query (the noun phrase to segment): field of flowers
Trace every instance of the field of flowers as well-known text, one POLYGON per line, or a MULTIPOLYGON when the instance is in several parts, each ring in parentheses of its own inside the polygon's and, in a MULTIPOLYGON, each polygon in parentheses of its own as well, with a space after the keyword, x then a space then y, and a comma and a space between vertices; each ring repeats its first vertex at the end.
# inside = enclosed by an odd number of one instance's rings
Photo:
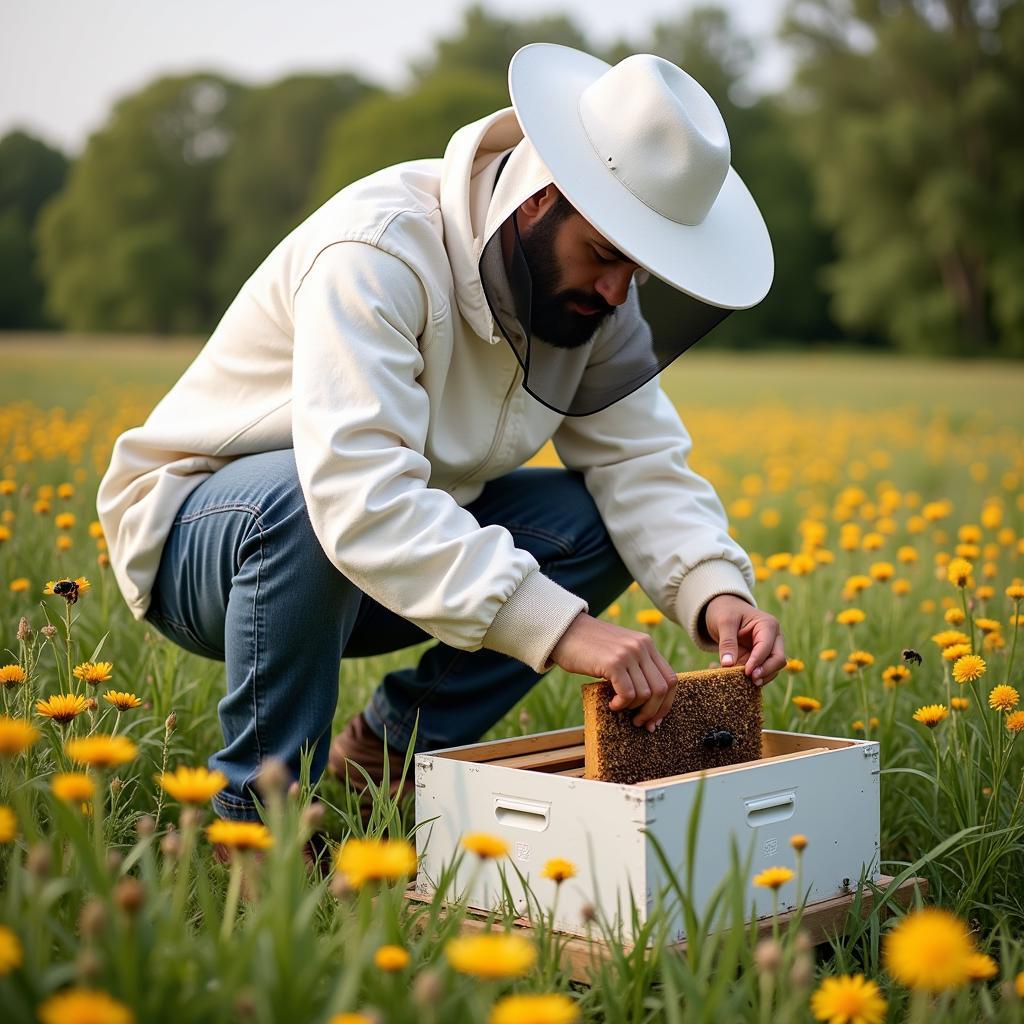
MULTIPOLYGON (((559 966, 564 937, 551 929, 550 894, 583 881, 584 865, 554 859, 531 885, 543 893, 529 937, 511 928, 512 912, 494 914, 489 931, 471 931, 459 900, 407 901, 402 893, 415 868, 412 812, 377 792, 368 826, 359 819, 357 794, 332 780, 288 782, 271 763, 259 781, 266 824, 246 827, 215 820, 208 803, 223 781, 203 767, 220 740, 215 706, 223 691, 222 666, 177 649, 127 613, 112 576, 94 506, 95 490, 116 434, 142 419, 194 350, 21 343, 8 348, 0 416, 0 1015, 4 1023, 109 1024, 194 1021, 563 1024, 579 1021, 1019 1021, 1024 1015, 1024 670, 1024 369, 863 358, 687 354, 663 378, 694 438, 693 465, 719 490, 735 535, 756 563, 758 603, 781 619, 790 663, 764 691, 766 727, 879 740, 882 753, 882 872, 928 879, 928 896, 905 914, 890 906, 851 916, 826 945, 813 947, 797 921, 761 940, 741 919, 749 878, 734 864, 684 953, 669 948, 656 913, 647 924, 650 948, 625 949, 597 911, 591 932, 611 949, 584 986, 559 966), (327 837, 314 864, 309 837, 327 837)), ((491 732, 499 738, 581 723, 578 680, 556 669, 491 732)), ((679 671, 713 664, 633 586, 605 614, 651 632, 679 671)), ((417 648, 341 664, 337 726, 360 708, 384 671, 417 658, 417 648)), ((775 867, 752 880, 769 891, 797 884, 803 836, 794 836, 775 867)), ((466 835, 456 861, 494 859, 514 872, 500 836, 466 835)), ((684 885, 662 895, 688 905, 684 885)))

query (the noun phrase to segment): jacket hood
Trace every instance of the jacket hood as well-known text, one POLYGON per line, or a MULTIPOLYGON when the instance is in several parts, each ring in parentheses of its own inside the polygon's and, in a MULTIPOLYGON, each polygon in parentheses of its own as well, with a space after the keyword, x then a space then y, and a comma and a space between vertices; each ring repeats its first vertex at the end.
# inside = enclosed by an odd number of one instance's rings
POLYGON ((451 267, 459 311, 475 332, 492 343, 497 343, 492 315, 486 299, 480 273, 480 258, 485 245, 515 209, 529 197, 553 181, 553 177, 523 133, 513 109, 509 107, 462 127, 451 137, 443 158, 440 199, 445 245, 451 267), (505 154, 509 156, 495 187, 495 179, 505 154))

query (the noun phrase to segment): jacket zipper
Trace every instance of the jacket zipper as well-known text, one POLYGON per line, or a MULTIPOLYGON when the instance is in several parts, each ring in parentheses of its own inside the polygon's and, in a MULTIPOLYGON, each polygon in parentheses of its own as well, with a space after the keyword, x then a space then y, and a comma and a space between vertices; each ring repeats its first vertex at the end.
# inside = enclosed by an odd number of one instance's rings
POLYGON ((502 438, 511 403, 512 396, 519 385, 522 368, 517 362, 514 374, 503 401, 494 437, 487 453, 483 460, 449 486, 446 490, 453 492, 466 481, 480 473, 488 464, 494 456, 502 438))

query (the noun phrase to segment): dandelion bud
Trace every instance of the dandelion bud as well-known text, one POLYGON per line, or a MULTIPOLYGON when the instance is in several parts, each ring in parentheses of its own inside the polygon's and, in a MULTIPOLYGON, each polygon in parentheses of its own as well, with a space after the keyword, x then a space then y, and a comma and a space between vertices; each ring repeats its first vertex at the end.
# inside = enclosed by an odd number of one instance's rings
POLYGON ((148 814, 144 814, 139 817, 136 823, 136 834, 141 839, 145 839, 150 837, 155 833, 156 823, 154 817, 148 814))
POLYGON ((34 633, 26 617, 22 616, 19 621, 16 635, 18 640, 23 642, 30 643, 34 637, 34 633))
POLYGON ((344 874, 339 871, 334 873, 329 884, 329 889, 332 895, 340 901, 348 897, 355 891, 348 881, 344 874))
POLYGON ((161 851, 164 856, 171 859, 175 859, 179 856, 181 849, 181 841, 177 831, 172 828, 170 828, 161 841, 160 846, 161 851))
POLYGON ((42 879, 49 875, 52 865, 52 857, 50 848, 47 844, 40 842, 33 845, 28 851, 26 857, 26 868, 35 878, 42 879))
POLYGON ((78 981, 87 987, 91 987, 101 972, 102 962, 96 952, 91 949, 83 949, 78 954, 75 960, 75 971, 78 981))
POLYGON ((804 929, 800 929, 795 936, 794 947, 798 952, 804 953, 808 953, 812 951, 814 946, 809 933, 804 929))
POLYGON ((306 834, 310 834, 319 828, 322 824, 324 820, 326 811, 324 804, 315 800, 302 812, 301 819, 302 828, 306 834))
POLYGON ((165 720, 165 732, 168 736, 175 731, 177 723, 177 716, 175 712, 171 711, 165 720))
POLYGON ((759 942, 755 948, 753 956, 756 968, 762 974, 776 973, 781 965, 783 951, 780 943, 773 939, 764 939, 759 942))
POLYGON ((425 1009, 436 1006, 443 994, 443 984, 437 972, 428 969, 421 972, 414 980, 411 994, 414 1004, 425 1009))
POLYGON ((520 711, 519 718, 519 723, 522 728, 527 728, 531 725, 532 719, 529 711, 525 708, 520 711))
POLYGON ((257 790, 266 799, 284 792, 290 781, 290 777, 287 768, 279 758, 268 757, 263 760, 257 777, 255 781, 257 790))
POLYGON ((799 953, 796 958, 790 972, 790 979, 793 986, 799 989, 804 989, 809 987, 813 980, 814 975, 812 958, 806 953, 799 953))
POLYGON ((111 874, 115 874, 119 872, 124 860, 123 854, 117 850, 108 850, 106 857, 106 865, 111 874))
POLYGON ((57 630, 55 626, 49 624, 40 628, 40 634, 48 640, 52 640, 57 634, 57 630))
POLYGON ((107 914, 104 904, 98 899, 93 898, 83 904, 79 917, 79 930, 82 936, 88 939, 96 939, 106 926, 107 914))
POLYGON ((296 800, 301 796, 301 788, 297 780, 295 780, 288 786, 287 795, 289 799, 296 800))
POLYGON ((119 881, 114 890, 114 899, 118 907, 126 914, 134 917, 144 905, 146 895, 144 887, 138 879, 129 875, 119 881))
POLYGON ((580 915, 582 922, 586 925, 594 923, 597 918, 597 911, 593 904, 586 902, 580 907, 580 915))

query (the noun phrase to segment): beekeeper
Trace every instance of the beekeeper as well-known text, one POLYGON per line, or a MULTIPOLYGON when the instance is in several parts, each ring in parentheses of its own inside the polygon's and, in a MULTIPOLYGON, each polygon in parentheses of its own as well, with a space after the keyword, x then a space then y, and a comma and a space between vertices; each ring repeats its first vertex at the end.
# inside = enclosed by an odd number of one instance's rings
POLYGON ((774 259, 764 220, 731 163, 728 133, 714 101, 694 79, 666 60, 642 53, 612 65, 567 47, 534 43, 515 54, 508 72, 513 105, 455 132, 443 156, 390 166, 342 189, 285 238, 246 282, 199 355, 143 424, 118 438, 97 498, 115 577, 131 610, 182 647, 226 663, 227 691, 218 708, 225 744, 209 761, 230 780, 214 807, 224 818, 255 819, 251 785, 264 758, 276 755, 297 775, 302 747, 312 747, 314 778, 357 761, 378 781, 386 760, 395 779, 418 717, 415 750, 476 741, 552 667, 609 680, 638 727, 656 728, 674 697, 674 674, 648 634, 596 618, 635 579, 667 618, 681 624, 697 646, 767 683, 786 663, 779 621, 755 606, 752 562, 729 534, 723 507, 711 485, 688 466, 691 439, 656 375, 732 310, 756 305, 771 286, 774 259), (342 659, 396 650, 435 637, 417 665, 388 672, 360 714, 329 744, 342 659), (663 328, 653 332, 641 313, 643 291, 657 286, 677 300, 663 328), (551 438, 565 469, 520 468, 551 438))

